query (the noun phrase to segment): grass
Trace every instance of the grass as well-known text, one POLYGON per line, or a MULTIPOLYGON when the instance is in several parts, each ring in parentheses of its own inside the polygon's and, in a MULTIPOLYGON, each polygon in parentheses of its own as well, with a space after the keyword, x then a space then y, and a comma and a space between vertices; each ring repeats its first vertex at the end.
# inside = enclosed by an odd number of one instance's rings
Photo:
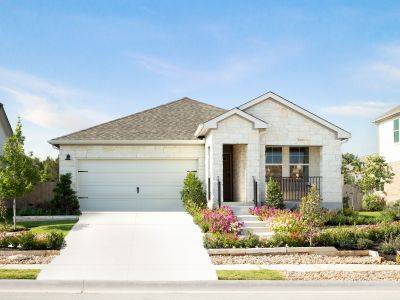
POLYGON ((287 279, 283 276, 283 274, 278 271, 274 270, 217 270, 217 275, 219 280, 283 280, 287 279))
POLYGON ((22 270, 12 269, 0 269, 0 279, 36 279, 41 270, 38 269, 26 269, 22 270))
POLYGON ((54 232, 65 234, 63 235, 66 236, 77 221, 75 220, 56 220, 54 221, 35 221, 17 222, 17 226, 23 228, 29 228, 32 233, 39 234, 54 232))
POLYGON ((360 211, 359 214, 360 216, 373 217, 377 217, 381 215, 383 213, 380 211, 372 211, 374 212, 366 211, 360 211))

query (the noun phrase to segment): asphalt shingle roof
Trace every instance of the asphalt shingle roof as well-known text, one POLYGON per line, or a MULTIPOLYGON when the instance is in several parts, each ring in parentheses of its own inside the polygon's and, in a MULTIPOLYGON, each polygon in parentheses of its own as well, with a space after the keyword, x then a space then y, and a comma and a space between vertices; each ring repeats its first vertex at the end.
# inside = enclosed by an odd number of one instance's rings
POLYGON ((51 140, 51 144, 57 144, 57 141, 68 140, 68 141, 93 140, 170 140, 195 140, 194 132, 200 124, 212 119, 227 111, 224 109, 217 107, 188 98, 183 98, 178 100, 118 119, 60 137, 51 140))

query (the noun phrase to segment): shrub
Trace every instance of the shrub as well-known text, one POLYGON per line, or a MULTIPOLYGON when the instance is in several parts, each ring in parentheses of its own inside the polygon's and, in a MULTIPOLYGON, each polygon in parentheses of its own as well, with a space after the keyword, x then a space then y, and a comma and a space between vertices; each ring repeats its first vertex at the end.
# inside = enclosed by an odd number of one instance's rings
POLYGON ((292 235, 281 233, 277 233, 272 236, 272 237, 265 241, 266 246, 269 247, 287 247, 285 246, 292 247, 299 247, 306 246, 307 242, 304 238, 300 237, 290 236, 292 235))
POLYGON ((0 199, 0 226, 4 229, 6 229, 8 227, 7 218, 7 214, 8 212, 5 203, 4 199, 0 199))
POLYGON ((25 250, 33 250, 37 249, 37 244, 35 236, 36 235, 30 232, 27 232, 20 236, 19 240, 19 244, 22 249, 25 250))
POLYGON ((205 248, 209 249, 230 248, 234 248, 236 245, 237 240, 239 239, 238 235, 234 234, 218 233, 211 233, 213 234, 208 234, 204 235, 203 240, 203 244, 205 248))
POLYGON ((372 248, 374 244, 370 239, 363 238, 359 238, 358 240, 357 238, 356 248, 362 250, 368 250, 372 248))
POLYGON ((54 197, 51 202, 52 206, 52 210, 55 214, 68 215, 81 215, 80 209, 79 202, 75 191, 71 187, 72 182, 71 179, 71 173, 66 174, 60 175, 60 178, 54 190, 54 197))
POLYGON ((48 235, 46 245, 47 249, 58 250, 62 248, 65 244, 65 239, 63 234, 62 233, 52 232, 48 235))
POLYGON ((360 215, 356 212, 349 213, 344 211, 342 212, 336 212, 332 211, 326 214, 326 220, 325 225, 329 226, 346 225, 360 225, 375 224, 383 222, 390 222, 394 221, 393 215, 388 213, 383 212, 380 216, 364 216, 360 215))
POLYGON ((316 243, 321 246, 331 246, 336 247, 340 249, 356 249, 356 243, 359 237, 357 234, 357 228, 338 228, 334 228, 325 230, 319 233, 316 238, 316 243))
POLYGON ((396 250, 394 246, 391 242, 384 242, 380 244, 378 248, 379 252, 385 255, 391 255, 396 254, 396 250))
POLYGON ((396 262, 400 264, 400 255, 397 255, 395 259, 396 262))
POLYGON ((201 210, 201 213, 203 217, 203 221, 199 223, 205 222, 200 226, 204 229, 208 227, 208 231, 213 233, 217 232, 222 233, 235 233, 240 234, 243 228, 244 222, 239 222, 237 218, 230 207, 225 206, 220 208, 211 210, 206 208, 201 210))
POLYGON ((266 205, 275 208, 283 209, 285 206, 283 200, 283 195, 281 192, 277 182, 271 177, 270 177, 267 185, 266 194, 266 205))
POLYGON ((206 194, 204 190, 202 182, 200 180, 194 172, 188 172, 184 180, 183 190, 181 192, 181 197, 185 210, 192 215, 197 211, 207 206, 206 194))
POLYGON ((245 236, 241 238, 236 234, 228 233, 209 233, 203 236, 203 244, 205 248, 209 249, 232 248, 248 248, 265 247, 265 242, 261 241, 258 236, 247 231, 245 236))
POLYGON ((389 203, 388 203, 383 213, 388 214, 394 218, 394 219, 399 220, 400 218, 400 199, 393 202, 389 203))
POLYGON ((366 194, 363 196, 362 203, 362 207, 364 210, 371 211, 382 211, 385 206, 385 200, 380 196, 376 194, 366 194))
POLYGON ((312 238, 316 231, 316 229, 324 224, 326 219, 325 212, 321 206, 321 201, 320 196, 317 189, 315 185, 312 185, 310 192, 306 196, 302 198, 300 205, 300 213, 302 216, 302 221, 304 225, 304 228, 308 236, 309 236, 310 246, 312 246, 312 238))
POLYGON ((61 248, 65 243, 64 237, 62 233, 51 232, 48 236, 40 236, 40 238, 36 235, 30 232, 28 232, 21 235, 5 236, 0 236, 0 248, 7 248, 11 246, 13 248, 17 248, 19 247, 24 250, 44 250, 48 249, 55 250, 61 249, 61 248))

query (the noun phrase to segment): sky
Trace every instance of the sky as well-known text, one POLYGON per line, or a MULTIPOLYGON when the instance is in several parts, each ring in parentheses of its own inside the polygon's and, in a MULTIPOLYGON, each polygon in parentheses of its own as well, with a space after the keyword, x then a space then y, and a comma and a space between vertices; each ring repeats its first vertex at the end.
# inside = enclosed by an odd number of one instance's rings
POLYGON ((26 140, 26 150, 41 158, 59 154, 47 141, 59 136, 184 97, 188 97, 228 109, 238 106, 270 90, 353 133, 352 139, 343 145, 343 151, 363 155, 376 152, 376 129, 372 119, 394 106, 400 104, 400 1, 176 1, 172 0, 146 1, 39 1, 0 1, 0 97, 13 128, 20 115, 26 140))

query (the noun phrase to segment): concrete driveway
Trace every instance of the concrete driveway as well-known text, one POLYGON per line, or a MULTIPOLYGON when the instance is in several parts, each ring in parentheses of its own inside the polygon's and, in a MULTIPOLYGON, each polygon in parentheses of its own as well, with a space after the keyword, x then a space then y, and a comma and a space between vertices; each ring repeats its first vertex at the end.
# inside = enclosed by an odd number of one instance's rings
POLYGON ((43 269, 38 278, 40 280, 180 280, 216 280, 216 275, 210 259, 202 245, 202 236, 200 230, 194 225, 190 216, 183 212, 137 212, 105 213, 84 213, 66 238, 67 247, 61 251, 61 255, 43 269))

